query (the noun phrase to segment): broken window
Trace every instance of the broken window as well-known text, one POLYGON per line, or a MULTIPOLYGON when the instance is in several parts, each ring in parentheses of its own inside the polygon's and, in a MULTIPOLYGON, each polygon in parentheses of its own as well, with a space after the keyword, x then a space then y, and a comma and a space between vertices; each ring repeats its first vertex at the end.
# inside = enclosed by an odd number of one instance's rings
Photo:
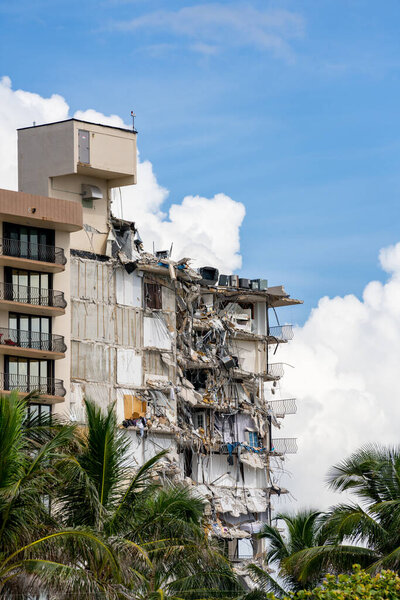
POLYGON ((247 432, 248 438, 248 444, 250 447, 257 448, 259 445, 258 437, 258 433, 253 431, 249 431, 247 432))
POLYGON ((147 405, 146 401, 142 399, 132 395, 124 395, 124 419, 135 419, 146 416, 147 405))
POLYGON ((195 412, 193 415, 193 419, 194 429, 197 430, 201 428, 205 431, 206 431, 206 415, 204 411, 200 411, 202 412, 195 412))
POLYGON ((162 293, 160 284, 156 283, 144 282, 144 299, 146 308, 155 309, 162 309, 162 293))

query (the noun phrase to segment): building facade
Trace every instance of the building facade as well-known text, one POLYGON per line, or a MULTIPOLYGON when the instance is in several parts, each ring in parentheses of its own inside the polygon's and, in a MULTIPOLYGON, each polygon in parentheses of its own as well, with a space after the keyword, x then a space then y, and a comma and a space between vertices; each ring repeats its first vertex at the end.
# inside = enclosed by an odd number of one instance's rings
POLYGON ((164 448, 170 450, 158 467, 162 477, 187 481, 207 502, 211 534, 221 538, 230 557, 239 561, 257 556, 262 549, 254 536, 265 522, 270 522, 273 495, 285 493, 274 474, 274 463, 296 449, 295 440, 274 436, 282 417, 296 411, 294 399, 278 398, 279 379, 283 376, 283 366, 275 359, 278 346, 292 339, 291 325, 270 325, 270 316, 277 308, 298 304, 280 287, 268 287, 267 280, 248 280, 221 274, 210 266, 195 271, 187 258, 173 261, 168 252, 145 253, 136 224, 114 218, 111 209, 112 189, 136 183, 136 132, 74 120, 23 129, 18 132, 19 192, 0 191, 0 210, 3 228, 0 255, 0 358, 2 391, 17 389, 22 393, 38 388, 42 395, 32 410, 61 412, 73 420, 82 421, 84 396, 92 398, 104 409, 114 402, 119 421, 131 440, 131 466, 138 466, 164 448))

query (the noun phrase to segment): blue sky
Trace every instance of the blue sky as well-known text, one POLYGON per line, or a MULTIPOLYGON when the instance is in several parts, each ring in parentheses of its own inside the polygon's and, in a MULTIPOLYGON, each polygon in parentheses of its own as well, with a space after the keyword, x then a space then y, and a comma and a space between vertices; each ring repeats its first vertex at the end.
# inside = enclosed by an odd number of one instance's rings
POLYGON ((72 110, 92 108, 107 114, 117 113, 128 122, 131 108, 136 112, 141 158, 151 160, 160 183, 171 191, 168 202, 178 202, 188 193, 210 197, 220 191, 245 204, 247 213, 241 232, 242 276, 267 277, 271 284, 285 283, 288 292, 305 300, 305 306, 291 311, 292 320, 302 323, 322 295, 360 294, 367 281, 384 278, 377 259, 379 248, 399 241, 400 141, 399 107, 400 75, 399 3, 391 0, 382 3, 354 0, 218 2, 197 2, 142 0, 75 1, 21 0, 17 2, 0 2, 0 75, 10 75, 14 86, 42 95, 62 94, 72 110))

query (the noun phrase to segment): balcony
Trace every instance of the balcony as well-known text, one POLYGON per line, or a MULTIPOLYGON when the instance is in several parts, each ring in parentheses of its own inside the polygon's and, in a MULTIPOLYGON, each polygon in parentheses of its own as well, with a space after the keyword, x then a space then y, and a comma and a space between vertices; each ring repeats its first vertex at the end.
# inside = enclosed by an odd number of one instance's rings
POLYGON ((297 447, 297 438, 278 438, 276 439, 272 439, 272 446, 271 453, 278 455, 293 454, 297 453, 298 448, 297 447))
POLYGON ((38 271, 55 273, 64 271, 66 262, 65 254, 63 249, 58 247, 39 244, 26 241, 22 241, 6 238, 0 239, 0 265, 8 266, 16 268, 24 268, 38 271))
POLYGON ((4 373, 0 373, 0 393, 6 393, 14 390, 23 395, 34 392, 38 393, 45 398, 48 397, 51 403, 55 403, 62 402, 66 392, 62 380, 57 379, 34 376, 21 375, 4 373))
POLYGON ((292 325, 281 325, 275 326, 269 328, 268 338, 270 343, 284 343, 289 341, 293 339, 293 330, 292 325))
POLYGON ((60 291, 54 290, 23 286, 17 284, 7 283, 0 283, 0 309, 26 313, 46 316, 56 316, 64 314, 67 303, 64 297, 64 293, 60 291))
POLYGON ((264 374, 264 379, 268 381, 272 381, 280 379, 284 374, 283 364, 281 363, 271 363, 273 364, 268 364, 266 372, 264 374))
POLYGON ((297 411, 296 401, 294 397, 290 399, 281 399, 273 401, 269 401, 267 404, 269 408, 273 411, 276 417, 283 417, 289 414, 295 414, 297 411))
POLYGON ((4 328, 0 328, 0 354, 16 356, 51 359, 64 358, 64 354, 67 348, 64 342, 64 337, 59 335, 53 335, 36 332, 14 329, 4 328))

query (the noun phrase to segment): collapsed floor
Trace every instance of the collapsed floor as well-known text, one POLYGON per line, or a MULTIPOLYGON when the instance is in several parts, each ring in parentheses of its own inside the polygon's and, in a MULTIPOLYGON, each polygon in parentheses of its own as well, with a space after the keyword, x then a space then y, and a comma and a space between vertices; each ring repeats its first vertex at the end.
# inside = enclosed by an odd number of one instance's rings
POLYGON ((284 365, 273 361, 279 345, 292 339, 291 325, 269 325, 269 310, 276 314, 276 308, 298 304, 282 288, 256 284, 240 288, 238 278, 221 275, 211 267, 198 270, 191 269, 188 258, 173 262, 168 252, 146 254, 134 224, 112 218, 105 256, 71 250, 72 357, 71 372, 71 412, 78 421, 82 416, 82 399, 86 394, 105 406, 115 400, 119 420, 131 438, 133 464, 141 464, 162 449, 169 448, 169 453, 160 466, 160 475, 166 478, 184 480, 206 500, 211 523, 210 532, 222 540, 230 557, 239 561, 257 557, 263 549, 255 537, 265 523, 271 520, 271 497, 288 492, 281 488, 273 461, 279 465, 287 453, 296 451, 296 440, 273 437, 273 430, 280 427, 280 419, 296 410, 294 399, 276 399, 284 365))

